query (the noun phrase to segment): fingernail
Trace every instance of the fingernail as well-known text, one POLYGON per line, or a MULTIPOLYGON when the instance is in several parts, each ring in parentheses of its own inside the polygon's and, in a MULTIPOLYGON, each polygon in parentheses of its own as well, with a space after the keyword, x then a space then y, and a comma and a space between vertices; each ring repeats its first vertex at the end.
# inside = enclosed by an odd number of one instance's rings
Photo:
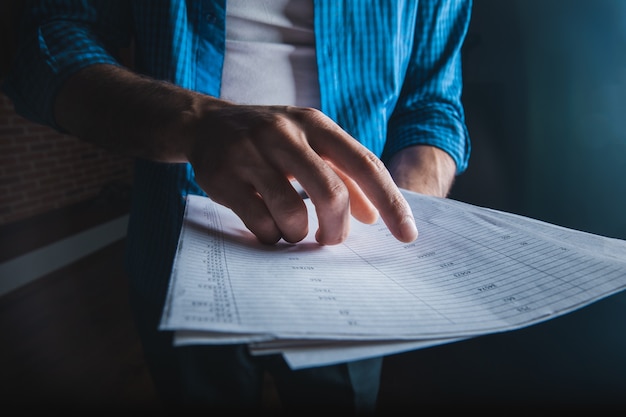
POLYGON ((411 242, 418 238, 418 232, 415 221, 413 216, 405 216, 400 224, 400 230, 401 240, 404 242, 411 242))

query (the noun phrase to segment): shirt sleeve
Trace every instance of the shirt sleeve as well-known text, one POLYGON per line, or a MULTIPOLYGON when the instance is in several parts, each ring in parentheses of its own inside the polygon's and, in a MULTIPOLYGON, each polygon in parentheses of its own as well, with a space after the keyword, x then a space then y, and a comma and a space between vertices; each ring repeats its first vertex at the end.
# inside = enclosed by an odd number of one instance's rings
POLYGON ((17 35, 18 44, 12 66, 2 86, 3 90, 13 102, 17 113, 31 120, 61 130, 54 120, 53 108, 56 95, 66 79, 78 70, 93 64, 118 64, 115 54, 121 48, 128 45, 130 38, 128 6, 130 2, 122 0, 107 0, 86 2, 72 1, 34 1, 23 7, 17 35))
POLYGON ((414 43, 410 62, 406 74, 401 94, 389 123, 387 140, 382 158, 387 159, 400 150, 408 146, 422 144, 436 146, 449 153, 456 163, 458 173, 463 172, 467 167, 470 151, 470 140, 465 121, 464 111, 461 101, 462 84, 461 61, 461 49, 469 24, 471 12, 471 0, 442 0, 438 1, 420 1, 415 28, 414 43))

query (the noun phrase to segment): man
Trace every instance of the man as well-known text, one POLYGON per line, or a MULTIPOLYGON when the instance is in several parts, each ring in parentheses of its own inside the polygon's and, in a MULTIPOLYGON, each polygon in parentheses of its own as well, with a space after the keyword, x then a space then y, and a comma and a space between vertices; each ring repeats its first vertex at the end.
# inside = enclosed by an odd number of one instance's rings
POLYGON ((252 358, 243 346, 204 346, 172 347, 172 335, 157 329, 184 209, 184 197, 190 193, 206 195, 233 210, 262 243, 298 242, 309 233, 304 203, 293 182, 297 180, 315 205, 320 225, 315 235, 320 244, 337 244, 346 239, 350 215, 367 223, 380 215, 394 236, 407 243, 418 237, 411 212, 398 187, 442 197, 447 196, 455 176, 466 169, 470 147, 461 104, 460 49, 470 20, 470 0, 352 1, 275 0, 159 1, 36 2, 26 8, 15 67, 4 86, 21 114, 117 152, 137 156, 133 203, 128 232, 127 264, 131 282, 131 297, 145 352, 163 402, 251 407, 259 403, 263 371, 272 372, 284 406, 332 405, 358 411, 374 410, 381 365, 381 358, 291 372, 280 356, 252 358), (122 66, 115 57, 132 39, 134 47, 133 69, 122 66))

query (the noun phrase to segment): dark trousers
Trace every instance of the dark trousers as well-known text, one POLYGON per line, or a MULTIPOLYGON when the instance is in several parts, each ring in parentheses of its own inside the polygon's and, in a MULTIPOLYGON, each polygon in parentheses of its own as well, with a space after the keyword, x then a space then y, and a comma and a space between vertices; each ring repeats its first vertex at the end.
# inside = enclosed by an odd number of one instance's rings
POLYGON ((304 412, 328 410, 357 414, 374 414, 379 387, 382 364, 382 357, 334 365, 295 370, 291 370, 281 355, 270 355, 254 356, 249 353, 246 345, 198 345, 174 347, 172 343, 173 333, 157 330, 160 307, 151 305, 138 294, 131 290, 131 305, 143 347, 145 358, 150 369, 157 393, 164 405, 176 410, 180 407, 189 407, 193 409, 248 410, 259 409, 262 405, 264 381, 266 373, 270 374, 274 382, 282 410, 304 412))

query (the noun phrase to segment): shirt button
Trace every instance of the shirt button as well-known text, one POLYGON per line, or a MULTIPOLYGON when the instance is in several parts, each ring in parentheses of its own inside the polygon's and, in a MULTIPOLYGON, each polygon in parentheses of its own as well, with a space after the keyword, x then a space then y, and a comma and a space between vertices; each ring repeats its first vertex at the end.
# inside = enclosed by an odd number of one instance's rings
POLYGON ((215 14, 211 13, 208 13, 206 16, 206 21, 211 24, 215 23, 216 22, 216 18, 215 14))

